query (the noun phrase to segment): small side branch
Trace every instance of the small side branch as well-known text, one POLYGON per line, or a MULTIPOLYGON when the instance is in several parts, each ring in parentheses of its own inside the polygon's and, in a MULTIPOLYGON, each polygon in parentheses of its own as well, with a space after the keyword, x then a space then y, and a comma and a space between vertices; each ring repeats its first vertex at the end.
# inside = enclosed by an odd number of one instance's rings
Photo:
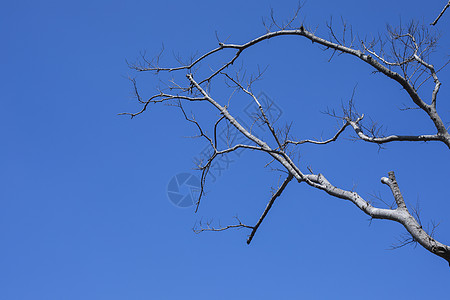
POLYGON ((212 222, 206 222, 206 224, 205 224, 201 221, 193 227, 193 231, 198 234, 199 233, 207 231, 224 231, 230 229, 236 229, 243 228, 254 229, 252 228, 254 227, 243 224, 237 216, 235 218, 238 222, 238 224, 230 225, 223 227, 215 227, 210 223, 212 222))
POLYGON ((312 140, 308 139, 306 140, 296 141, 286 140, 284 144, 284 145, 288 144, 301 145, 299 144, 309 143, 321 145, 327 144, 333 142, 337 140, 337 139, 350 123, 346 121, 333 137, 327 140, 323 141, 312 140))
POLYGON ((139 101, 144 104, 141 110, 135 113, 130 113, 126 112, 117 114, 120 115, 127 115, 133 118, 143 113, 151 103, 154 103, 167 102, 171 100, 177 100, 198 101, 205 101, 206 99, 207 98, 196 97, 192 97, 181 95, 174 95, 161 92, 161 93, 154 95, 147 100, 145 101, 141 100, 140 96, 137 95, 139 101))
POLYGON ((289 174, 283 183, 272 197, 268 203, 263 213, 258 221, 254 227, 248 239, 247 240, 247 244, 250 244, 257 230, 267 215, 272 206, 275 201, 282 193, 288 184, 293 178, 293 174, 289 174))
POLYGON ((225 73, 223 73, 226 77, 234 83, 237 87, 243 91, 248 95, 253 98, 258 107, 264 122, 266 124, 280 149, 283 149, 283 147, 275 131, 275 130, 271 124, 262 106, 255 95, 251 92, 249 88, 246 88, 237 80, 225 73))
POLYGON ((442 10, 438 16, 430 25, 434 25, 433 26, 437 24, 437 23, 444 13, 450 6, 450 1, 449 1, 442 10))

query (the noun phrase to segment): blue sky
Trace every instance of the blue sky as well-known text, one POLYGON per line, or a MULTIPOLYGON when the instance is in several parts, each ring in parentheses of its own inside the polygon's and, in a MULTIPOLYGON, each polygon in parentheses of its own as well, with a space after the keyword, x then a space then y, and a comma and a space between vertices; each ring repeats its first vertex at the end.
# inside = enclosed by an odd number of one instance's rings
MULTIPOLYGON (((265 32, 260 18, 268 16, 271 8, 283 19, 297 6, 295 1, 205 1, 15 1, 1 4, 0 19, 2 40, 0 133, 2 138, 0 171, 0 299, 378 299, 388 297, 416 299, 447 296, 450 273, 446 262, 421 248, 407 247, 394 251, 385 250, 404 232, 401 226, 388 221, 373 221, 370 226, 366 216, 351 204, 295 183, 290 185, 274 207, 249 246, 245 242, 248 230, 193 234, 192 227, 197 220, 213 218, 222 225, 232 223, 235 215, 250 224, 256 222, 270 196, 270 187, 278 184, 279 174, 263 168, 268 157, 248 152, 236 158, 216 181, 207 183, 208 193, 196 215, 191 208, 180 209, 167 199, 167 185, 174 175, 185 172, 195 174, 193 161, 206 145, 203 141, 183 138, 197 133, 175 108, 159 105, 132 120, 117 113, 138 110, 127 76, 135 76, 124 60, 134 61, 144 49, 150 55, 157 54, 163 42, 167 53, 162 62, 174 64, 172 52, 187 56, 216 47, 215 31, 232 43, 242 43, 265 32)), ((351 57, 337 56, 328 64, 330 54, 303 40, 293 37, 269 41, 246 53, 241 59, 250 69, 258 63, 269 68, 265 76, 254 88, 271 98, 283 112, 280 123, 294 121, 293 130, 298 138, 329 137, 336 131, 336 121, 320 113, 327 108, 339 108, 342 101, 347 101, 357 85, 355 99, 359 110, 385 126, 389 133, 433 133, 431 124, 420 111, 401 112, 398 108, 410 102, 398 86, 351 57)), ((328 147, 306 146, 300 148, 300 165, 325 174, 333 183, 344 188, 354 187, 364 198, 378 192, 390 202, 390 193, 379 179, 393 169, 409 205, 419 202, 424 223, 433 220, 440 223, 436 237, 443 243, 450 244, 449 201, 447 192, 449 163, 446 146, 437 143, 391 144, 380 152, 376 146, 343 139, 328 147)), ((322 33, 329 17, 344 17, 360 36, 370 36, 384 31, 386 23, 396 24, 413 19, 430 23, 445 3, 413 1, 308 1, 301 12, 301 19, 322 33)), ((450 49, 450 13, 438 23, 442 41, 431 62, 437 65, 443 62, 450 49)), ((449 68, 440 74, 442 85, 438 106, 445 121, 449 122, 449 68)), ((159 85, 152 74, 143 74, 137 78, 143 92, 148 96, 159 85)), ((243 110, 250 100, 240 95, 233 109, 244 121, 247 117, 243 110)), ((191 106, 198 115, 212 111, 200 106, 191 106)), ((220 100, 228 95, 219 88, 213 92, 220 100)))

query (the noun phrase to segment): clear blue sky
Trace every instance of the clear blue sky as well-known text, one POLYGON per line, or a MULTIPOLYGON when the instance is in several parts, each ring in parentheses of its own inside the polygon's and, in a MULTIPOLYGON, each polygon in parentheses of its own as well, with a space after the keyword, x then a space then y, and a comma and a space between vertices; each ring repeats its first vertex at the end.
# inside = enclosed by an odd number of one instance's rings
MULTIPOLYGON (((160 105, 133 120, 116 115, 121 112, 138 110, 127 75, 132 75, 124 60, 134 60, 143 49, 151 55, 158 52, 163 42, 168 53, 165 62, 173 64, 172 51, 187 56, 197 51, 204 52, 216 46, 215 31, 230 42, 244 42, 264 32, 261 18, 268 16, 271 6, 280 17, 286 17, 296 5, 296 1, 229 1, 5 1, 0 11, 1 48, 0 189, 0 299, 376 299, 387 298, 416 299, 449 297, 450 269, 445 261, 419 248, 408 247, 393 251, 386 250, 404 232, 400 225, 387 221, 374 221, 370 226, 366 216, 350 203, 294 183, 287 188, 249 246, 245 242, 248 230, 194 234, 191 229, 197 219, 213 217, 223 225, 232 222, 235 215, 252 225, 257 220, 270 194, 270 187, 277 184, 279 175, 263 168, 268 158, 248 152, 237 158, 217 180, 207 185, 208 194, 196 215, 192 208, 178 209, 168 200, 166 190, 171 177, 182 172, 193 172, 193 160, 206 145, 200 141, 182 138, 196 133, 176 109, 160 105)), ((354 87, 358 84, 355 98, 360 111, 385 125, 389 133, 433 133, 430 121, 419 111, 400 112, 398 108, 410 102, 399 86, 380 76, 371 74, 371 69, 350 57, 340 56, 327 63, 330 54, 297 37, 267 42, 242 57, 245 63, 269 65, 265 79, 256 88, 265 93, 284 111, 280 122, 294 121, 293 131, 298 138, 328 137, 334 133, 336 122, 320 113, 328 107, 337 108, 350 97, 354 87)), ((444 243, 450 244, 450 228, 448 192, 449 151, 443 144, 393 144, 379 152, 375 145, 341 140, 330 147, 305 146, 300 149, 302 169, 309 165, 343 188, 354 187, 364 197, 379 192, 390 202, 390 195, 379 179, 394 169, 407 202, 413 205, 419 200, 424 224, 432 219, 440 223, 436 237, 444 243)), ((429 23, 443 7, 445 1, 348 1, 308 1, 302 11, 302 19, 323 34, 328 17, 344 17, 360 36, 382 33, 386 24, 414 18, 429 23)), ((450 51, 450 12, 440 21, 441 45, 432 62, 439 65, 450 51)), ((442 88, 438 106, 444 119, 449 122, 450 74, 448 69, 441 73, 442 88)), ((141 76, 139 83, 148 95, 157 85, 153 76, 141 76)))

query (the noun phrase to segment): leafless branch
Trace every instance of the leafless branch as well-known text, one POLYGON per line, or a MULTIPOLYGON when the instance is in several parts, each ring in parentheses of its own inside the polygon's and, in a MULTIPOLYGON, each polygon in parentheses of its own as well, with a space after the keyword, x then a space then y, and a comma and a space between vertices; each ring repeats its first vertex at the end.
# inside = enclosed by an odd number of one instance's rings
MULTIPOLYGON (((437 77, 437 73, 432 65, 428 63, 423 59, 433 48, 435 44, 435 39, 423 28, 411 23, 407 28, 404 34, 402 27, 395 29, 389 28, 392 50, 397 61, 391 63, 373 51, 373 45, 367 46, 363 43, 364 51, 358 50, 354 48, 345 46, 341 40, 334 42, 327 40, 317 36, 312 32, 307 30, 302 25, 299 29, 281 30, 267 33, 242 45, 220 43, 219 47, 205 54, 189 65, 169 68, 151 67, 144 69, 140 69, 140 71, 152 70, 155 71, 165 71, 188 70, 201 61, 217 52, 227 49, 231 49, 236 51, 232 59, 225 63, 206 78, 198 82, 199 85, 209 81, 224 70, 233 64, 245 50, 261 42, 272 38, 289 35, 299 36, 310 40, 329 49, 354 56, 373 67, 377 71, 399 83, 405 90, 416 105, 430 116, 438 132, 436 136, 450 148, 450 136, 436 109, 436 101, 438 92, 441 84, 437 77), (435 82, 435 86, 431 98, 430 104, 427 104, 419 95, 407 72, 408 66, 410 62, 414 62, 428 71, 435 82), (391 69, 392 66, 397 66, 402 70, 403 76, 391 69), (403 50, 396 45, 403 45, 403 50), (411 51, 409 57, 405 52, 411 51), (369 55, 365 54, 366 51, 369 55)), ((422 141, 422 138, 416 139, 413 138, 412 141, 422 141)), ((395 139, 384 139, 388 142, 395 139)))
POLYGON ((365 117, 363 115, 354 121, 348 118, 347 119, 348 122, 353 128, 358 137, 367 142, 370 142, 378 144, 382 144, 397 141, 442 141, 442 137, 437 134, 435 135, 419 135, 415 136, 403 135, 392 135, 384 137, 367 136, 362 130, 358 123, 365 117))
POLYGON ((251 233, 248 239, 247 240, 247 244, 250 244, 257 230, 267 215, 272 206, 275 201, 282 193, 288 184, 293 178, 293 174, 289 174, 283 183, 279 188, 276 193, 273 194, 264 211, 260 218, 256 224, 253 228, 251 233))
POLYGON ((252 228, 254 227, 243 224, 237 216, 235 218, 238 222, 238 224, 230 225, 223 227, 220 226, 216 227, 212 225, 212 221, 207 222, 205 223, 200 220, 198 223, 194 225, 193 230, 197 234, 202 232, 209 231, 224 231, 230 229, 238 229, 243 228, 254 229, 252 228))
POLYGON ((238 223, 224 227, 213 227, 209 221, 198 228, 194 228, 194 232, 211 231, 221 231, 234 228, 243 228, 252 229, 247 242, 249 244, 277 198, 281 195, 288 183, 295 178, 297 182, 321 190, 334 197, 351 201, 363 212, 374 219, 385 219, 394 221, 402 225, 410 235, 400 245, 416 242, 432 253, 441 257, 450 262, 450 247, 437 241, 422 228, 419 215, 414 212, 409 213, 393 171, 380 181, 390 187, 396 204, 385 209, 376 207, 353 190, 345 190, 331 184, 323 174, 314 174, 311 167, 307 167, 311 174, 304 174, 301 169, 305 167, 297 164, 291 145, 298 145, 307 143, 323 145, 336 141, 350 125, 358 139, 380 145, 396 141, 440 141, 450 148, 450 135, 437 110, 437 97, 441 84, 434 66, 429 61, 429 56, 435 48, 438 38, 427 29, 413 22, 404 27, 388 28, 388 37, 361 42, 361 48, 355 48, 352 29, 342 20, 342 33, 338 35, 331 22, 327 25, 329 33, 328 39, 317 36, 315 30, 308 29, 302 25, 297 28, 292 26, 299 15, 297 10, 293 18, 284 23, 277 22, 272 11, 270 25, 265 27, 268 32, 243 44, 235 44, 219 41, 219 46, 196 59, 192 56, 187 64, 178 59, 180 66, 170 67, 159 67, 159 54, 154 60, 147 60, 143 54, 142 63, 130 66, 138 71, 168 72, 187 71, 186 86, 172 82, 169 88, 144 100, 138 91, 136 80, 131 79, 135 96, 142 107, 137 113, 122 113, 134 117, 144 112, 150 104, 163 102, 172 103, 180 108, 186 120, 197 128, 198 133, 197 137, 204 137, 212 151, 211 155, 197 164, 201 173, 201 191, 197 204, 196 211, 198 210, 208 173, 215 159, 241 149, 263 152, 271 161, 266 165, 277 164, 271 168, 287 173, 287 178, 272 196, 255 226, 244 225, 236 216, 238 223), (291 126, 287 125, 283 128, 275 128, 275 120, 271 120, 258 98, 252 91, 252 83, 260 79, 264 71, 258 70, 257 76, 252 76, 246 81, 238 72, 232 76, 227 73, 244 52, 251 47, 273 38, 280 38, 284 36, 293 36, 306 39, 326 50, 330 50, 334 53, 353 56, 359 61, 372 67, 374 71, 398 83, 405 91, 414 105, 428 116, 437 131, 433 134, 399 135, 385 136, 381 131, 382 127, 373 122, 371 125, 363 124, 364 115, 357 112, 353 100, 355 89, 347 107, 343 107, 343 115, 339 116, 332 111, 327 113, 340 120, 341 124, 334 136, 326 140, 304 140, 296 141, 290 137, 291 126), (212 95, 210 89, 212 80, 217 78, 224 78, 229 87, 233 89, 233 93, 241 91, 251 98, 258 107, 258 111, 254 118, 255 123, 261 123, 269 129, 271 142, 255 135, 248 126, 240 122, 229 110, 230 102, 212 95), (213 108, 218 115, 214 121, 212 137, 208 136, 207 132, 195 118, 194 114, 187 114, 182 104, 184 101, 200 102, 213 108), (218 53, 229 51, 233 54, 203 76, 194 73, 194 69, 200 66, 201 62, 213 57, 218 53), (218 127, 234 128, 245 140, 236 144, 227 137, 226 148, 218 143, 217 135, 218 127), (426 99, 419 95, 418 89, 430 77, 434 82, 430 97, 426 99), (272 26, 278 29, 271 32, 272 26))
POLYGON ((323 145, 336 141, 338 137, 342 134, 347 126, 351 124, 349 122, 345 122, 332 138, 329 139, 324 141, 312 140, 309 139, 297 141, 286 140, 284 143, 284 145, 289 144, 299 145, 301 144, 310 143, 314 144, 323 145))
POLYGON ((389 172, 389 178, 383 177, 380 181, 389 186, 393 194, 398 207, 395 209, 387 209, 377 208, 372 205, 355 192, 347 191, 334 186, 321 174, 315 175, 314 174, 304 175, 310 180, 308 184, 324 191, 332 196, 350 201, 372 218, 377 219, 385 219, 394 221, 402 224, 411 236, 414 239, 421 245, 430 252, 443 258, 450 263, 450 247, 441 243, 436 240, 425 231, 415 218, 411 215, 407 209, 397 183, 393 172, 389 172))
POLYGON ((440 13, 437 17, 430 25, 434 25, 433 26, 437 24, 437 23, 444 13, 450 6, 450 0, 444 7, 440 13))

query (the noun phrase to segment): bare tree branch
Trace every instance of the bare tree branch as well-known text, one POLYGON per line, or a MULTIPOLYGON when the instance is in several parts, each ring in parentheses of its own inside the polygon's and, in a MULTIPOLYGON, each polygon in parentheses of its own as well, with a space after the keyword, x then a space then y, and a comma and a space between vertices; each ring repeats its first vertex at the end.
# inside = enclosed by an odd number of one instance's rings
POLYGON ((247 244, 250 244, 257 230, 268 213, 276 199, 280 196, 288 184, 293 178, 293 174, 289 174, 283 183, 279 188, 276 193, 274 193, 272 197, 268 203, 263 213, 258 221, 254 227, 248 239, 247 240, 247 244))
POLYGON ((230 229, 238 229, 243 228, 254 229, 252 228, 254 227, 243 224, 237 216, 235 218, 238 222, 238 224, 225 226, 226 227, 221 227, 219 224, 219 227, 216 227, 211 224, 213 222, 208 222, 205 224, 201 221, 192 228, 195 233, 199 233, 207 231, 224 231, 230 229))
POLYGON ((434 25, 433 26, 437 24, 437 23, 444 13, 450 6, 450 0, 444 7, 440 13, 437 17, 430 25, 434 25))
POLYGON ((353 121, 348 118, 345 118, 348 122, 353 128, 358 137, 367 142, 370 142, 378 144, 382 144, 391 142, 396 141, 425 141, 423 142, 430 141, 442 141, 442 137, 437 134, 435 135, 420 135, 416 136, 396 135, 392 135, 384 137, 371 137, 364 134, 361 128, 358 124, 364 117, 363 115, 357 119, 357 120, 353 121))
POLYGON ((347 122, 342 125, 342 126, 333 137, 329 139, 324 141, 310 140, 311 139, 296 141, 286 140, 284 143, 284 145, 288 144, 292 144, 297 145, 308 143, 314 144, 323 145, 336 141, 337 139, 345 129, 349 124, 350 126, 350 122, 347 122))
MULTIPOLYGON (((393 171, 380 180, 389 187, 396 202, 388 208, 377 208, 353 190, 345 190, 333 185, 321 174, 314 174, 309 166, 294 163, 297 145, 307 144, 325 145, 336 141, 343 133, 347 127, 351 127, 360 140, 380 145, 385 143, 405 141, 416 142, 438 141, 444 143, 450 150, 450 135, 437 110, 437 98, 441 85, 437 74, 441 69, 436 69, 429 61, 429 55, 436 48, 437 39, 428 29, 413 22, 403 28, 401 25, 397 28, 388 27, 388 37, 361 42, 360 48, 353 47, 355 39, 352 29, 342 19, 342 36, 337 34, 332 25, 332 20, 327 24, 329 35, 328 39, 317 36, 315 30, 308 29, 302 25, 298 28, 292 27, 298 16, 298 11, 286 22, 277 22, 272 12, 270 25, 264 24, 268 32, 243 44, 219 42, 219 46, 195 59, 191 58, 188 63, 182 63, 181 57, 177 59, 181 66, 171 67, 159 67, 159 54, 154 60, 148 60, 143 55, 143 62, 130 66, 138 71, 168 72, 187 71, 186 86, 177 83, 173 80, 168 88, 144 100, 138 91, 136 80, 131 79, 135 96, 142 107, 137 113, 122 113, 133 117, 142 114, 151 103, 169 103, 180 108, 185 119, 197 128, 198 133, 195 137, 205 138, 211 150, 211 155, 197 163, 201 173, 201 189, 196 208, 197 213, 208 173, 215 159, 241 149, 263 152, 269 156, 271 168, 287 174, 286 179, 272 196, 255 226, 244 225, 236 216, 238 223, 224 227, 215 227, 209 222, 199 228, 195 227, 194 232, 219 231, 236 228, 246 228, 252 230, 247 240, 248 245, 275 202, 294 177, 298 182, 323 191, 334 197, 351 201, 363 212, 374 219, 392 220, 402 225, 408 232, 408 237, 401 240, 400 246, 412 243, 418 243, 432 253, 443 258, 450 263, 450 247, 435 240, 433 236, 434 228, 428 234, 422 227, 418 212, 409 212, 393 171), (343 108, 343 115, 339 116, 332 111, 327 113, 342 122, 334 136, 326 140, 316 140, 308 139, 296 141, 290 137, 291 124, 279 129, 274 126, 276 121, 271 119, 258 98, 252 91, 252 83, 261 78, 264 71, 258 70, 258 74, 247 80, 237 72, 233 77, 228 72, 244 51, 267 40, 285 36, 293 36, 305 39, 317 44, 323 49, 333 51, 332 58, 335 53, 351 55, 373 68, 375 72, 395 81, 404 89, 415 106, 427 114, 436 129, 434 134, 391 135, 385 136, 375 121, 369 126, 363 123, 364 114, 360 114, 356 111, 353 100, 354 92, 348 106, 343 108), (257 105, 258 110, 250 127, 239 121, 229 108, 230 103, 211 93, 211 82, 217 78, 223 78, 233 94, 242 91, 257 105), (194 114, 188 115, 182 105, 182 101, 206 104, 213 107, 218 116, 213 119, 212 137, 207 132, 195 118, 194 114), (206 75, 198 76, 193 72, 206 60, 214 57, 221 51, 233 51, 233 55, 221 62, 218 67, 210 69, 206 75), (227 138, 225 147, 218 142, 217 131, 223 126, 235 129, 244 139, 237 143, 227 138), (429 99, 422 98, 418 90, 430 77, 434 83, 429 99), (268 139, 257 136, 252 132, 252 127, 255 123, 269 129, 268 139), (304 174, 301 169, 307 167, 311 174, 304 174), (270 31, 273 26, 278 31, 270 31)), ((447 8, 446 6, 435 23, 447 8)))
MULTIPOLYGON (((209 81, 234 63, 243 51, 261 42, 272 38, 291 35, 303 37, 313 42, 339 52, 357 57, 362 61, 370 65, 377 71, 399 83, 405 90, 408 94, 413 102, 426 113, 427 113, 437 129, 439 140, 443 142, 450 148, 450 135, 447 130, 436 109, 436 98, 441 84, 437 76, 434 66, 424 61, 419 54, 422 45, 417 42, 413 34, 414 32, 418 32, 417 26, 411 23, 406 34, 399 33, 391 29, 392 38, 392 42, 399 41, 406 44, 404 51, 409 48, 413 51, 412 56, 404 60, 394 63, 390 63, 377 54, 363 43, 364 51, 359 50, 343 45, 341 41, 333 42, 317 36, 312 32, 307 30, 303 25, 298 29, 282 30, 267 33, 242 45, 219 43, 219 47, 205 54, 191 64, 178 67, 164 68, 151 65, 147 68, 140 68, 139 71, 166 71, 189 70, 199 62, 217 52, 227 49, 232 49, 236 50, 234 57, 212 73, 210 76, 198 82, 199 86, 209 81), (419 95, 405 72, 403 76, 390 69, 393 65, 401 67, 412 61, 415 61, 429 71, 431 76, 435 82, 435 87, 432 93, 431 104, 427 104, 419 95), (367 51, 369 55, 365 54, 367 51)), ((396 48, 393 46, 394 54, 396 48)), ((395 55, 402 57, 399 53, 395 55)))
POLYGON ((383 209, 374 207, 355 192, 347 191, 334 186, 321 174, 315 175, 305 175, 316 188, 323 190, 330 195, 339 198, 349 200, 369 216, 375 219, 385 219, 394 221, 402 224, 412 237, 421 245, 430 252, 443 258, 450 264, 450 247, 439 242, 429 235, 409 212, 407 208, 401 203, 404 203, 399 189, 397 183, 392 181, 395 177, 393 172, 390 172, 389 176, 393 179, 382 177, 381 182, 388 185, 393 192, 396 202, 401 205, 394 209, 383 209))

